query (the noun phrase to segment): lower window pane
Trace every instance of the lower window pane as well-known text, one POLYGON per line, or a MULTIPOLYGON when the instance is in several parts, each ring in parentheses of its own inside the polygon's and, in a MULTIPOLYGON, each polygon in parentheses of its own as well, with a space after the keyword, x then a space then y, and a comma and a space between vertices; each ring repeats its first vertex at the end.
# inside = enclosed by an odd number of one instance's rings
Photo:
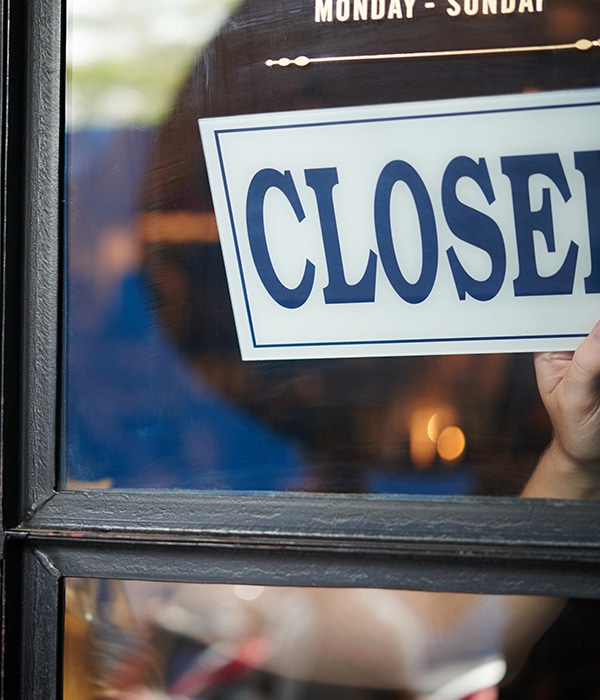
POLYGON ((599 698, 600 689, 600 605, 598 601, 572 601, 567 604, 550 598, 453 594, 367 589, 273 588, 258 586, 107 581, 69 578, 66 589, 64 680, 64 700, 113 699, 125 700, 317 700, 333 698, 341 700, 490 700, 599 698))

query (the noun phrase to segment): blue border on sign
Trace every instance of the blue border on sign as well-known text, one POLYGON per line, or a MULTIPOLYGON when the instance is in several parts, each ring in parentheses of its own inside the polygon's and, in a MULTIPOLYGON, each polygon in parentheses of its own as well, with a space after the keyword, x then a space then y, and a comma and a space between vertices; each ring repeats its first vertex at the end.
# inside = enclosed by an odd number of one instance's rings
MULTIPOLYGON (((214 131, 215 142, 224 188, 245 304, 254 349, 325 347, 372 346, 404 345, 422 343, 444 343, 560 339, 586 338, 586 334, 563 334, 463 337, 391 339, 380 340, 319 341, 292 343, 261 343, 257 342, 244 273, 231 201, 220 140, 222 136, 238 133, 294 129, 319 128, 329 126, 333 126, 415 120, 433 119, 510 113, 595 107, 600 106, 600 101, 551 105, 485 109, 468 111, 367 118, 359 119, 346 119, 295 124, 284 124, 265 126, 239 127, 227 129, 219 129, 214 131)), ((464 98, 470 100, 476 98, 464 98)))

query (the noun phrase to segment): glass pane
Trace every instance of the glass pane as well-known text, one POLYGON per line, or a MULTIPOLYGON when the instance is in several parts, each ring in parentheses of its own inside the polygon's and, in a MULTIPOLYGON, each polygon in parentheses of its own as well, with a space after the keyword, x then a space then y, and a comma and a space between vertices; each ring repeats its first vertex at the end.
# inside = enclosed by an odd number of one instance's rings
POLYGON ((545 599, 362 589, 265 588, 261 586, 145 583, 70 579, 66 588, 64 699, 115 698, 122 700, 184 700, 189 697, 210 700, 324 699, 347 700, 530 700, 535 697, 563 700, 596 698, 600 688, 600 606, 597 601, 572 601, 560 612, 564 602, 545 599))
POLYGON ((256 491, 261 490, 462 495, 517 495, 550 437, 550 425, 537 391, 531 355, 517 353, 423 357, 372 357, 242 362, 197 125, 199 117, 595 87, 600 81, 600 50, 562 49, 480 56, 315 64, 301 69, 265 68, 264 58, 304 55, 329 56, 381 52, 562 45, 600 36, 600 5, 592 0, 457 0, 433 3, 335 0, 332 21, 315 21, 315 8, 328 14, 328 2, 269 2, 258 0, 126 0, 106 2, 68 1, 66 132, 67 337, 65 400, 65 486, 256 491), (390 18, 370 17, 384 7, 390 18), (345 22, 347 8, 359 14, 345 22))

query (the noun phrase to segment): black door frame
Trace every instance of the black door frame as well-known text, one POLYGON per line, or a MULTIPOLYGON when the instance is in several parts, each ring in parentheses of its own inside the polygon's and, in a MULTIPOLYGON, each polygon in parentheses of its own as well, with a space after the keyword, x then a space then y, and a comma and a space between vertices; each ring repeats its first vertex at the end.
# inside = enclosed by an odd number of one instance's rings
POLYGON ((491 593, 512 593, 600 597, 600 549, 595 524, 600 522, 598 503, 499 499, 401 497, 394 499, 313 495, 215 496, 191 493, 92 492, 60 490, 62 373, 64 340, 63 145, 63 80, 64 24, 61 0, 6 0, 2 6, 3 44, 3 268, 3 470, 4 698, 42 700, 60 699, 63 586, 65 576, 320 586, 364 586, 491 593))

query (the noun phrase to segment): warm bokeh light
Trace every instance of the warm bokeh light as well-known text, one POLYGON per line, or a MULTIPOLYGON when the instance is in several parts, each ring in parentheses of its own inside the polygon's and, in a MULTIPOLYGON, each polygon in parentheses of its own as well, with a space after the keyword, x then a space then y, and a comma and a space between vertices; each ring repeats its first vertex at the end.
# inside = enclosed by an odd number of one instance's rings
POLYGON ((409 442, 410 457, 413 464, 420 468, 427 468, 434 462, 436 454, 436 443, 429 437, 428 428, 432 416, 432 412, 430 408, 422 408, 414 411, 411 417, 410 423, 409 442))
POLYGON ((447 463, 455 463, 463 456, 466 445, 466 440, 463 431, 457 426, 448 426, 441 431, 437 443, 437 451, 441 460, 447 463))
POLYGON ((457 421, 456 411, 451 406, 445 405, 440 405, 431 416, 427 425, 427 433, 429 437, 433 442, 437 442, 439 436, 444 429, 445 428, 456 423, 457 421))
POLYGON ((435 462, 438 451, 437 445, 438 439, 445 428, 456 423, 457 417, 454 407, 444 404, 424 406, 415 410, 411 415, 409 441, 411 462, 419 468, 427 468, 435 462))

